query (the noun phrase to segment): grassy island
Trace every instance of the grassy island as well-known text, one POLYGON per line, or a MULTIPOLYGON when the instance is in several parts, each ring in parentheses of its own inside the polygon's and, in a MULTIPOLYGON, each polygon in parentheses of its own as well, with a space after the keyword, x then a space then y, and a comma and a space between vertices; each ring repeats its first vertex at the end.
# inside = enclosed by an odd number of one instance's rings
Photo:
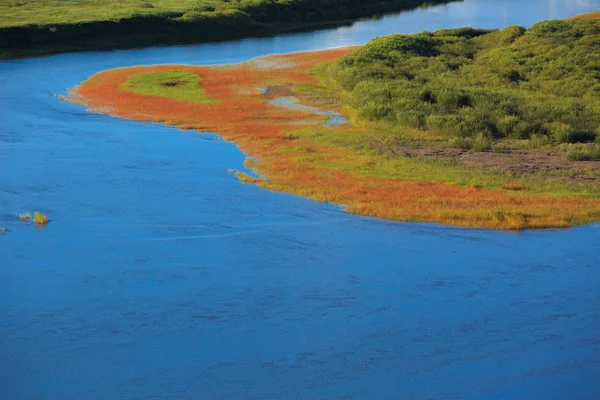
POLYGON ((386 12, 404 10, 428 4, 444 3, 451 0, 205 0, 0 0, 0 58, 7 58, 67 51, 147 46, 159 44, 190 43, 235 39, 244 37, 270 35, 286 31, 326 25, 334 25, 386 12))
POLYGON ((69 98, 94 110, 125 118, 160 122, 186 129, 215 132, 238 145, 248 155, 247 166, 253 168, 260 179, 238 172, 239 179, 273 190, 289 192, 319 201, 343 204, 348 212, 405 221, 429 221, 462 226, 502 229, 565 227, 600 220, 600 19, 573 19, 540 22, 528 30, 515 26, 496 31, 467 28, 378 38, 361 47, 264 57, 235 65, 208 67, 174 65, 114 69, 97 74, 71 91, 69 98))

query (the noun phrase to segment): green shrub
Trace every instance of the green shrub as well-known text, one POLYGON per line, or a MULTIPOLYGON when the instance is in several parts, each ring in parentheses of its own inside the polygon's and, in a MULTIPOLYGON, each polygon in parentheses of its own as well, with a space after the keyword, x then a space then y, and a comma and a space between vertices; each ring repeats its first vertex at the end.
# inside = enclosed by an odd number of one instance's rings
POLYGON ((432 130, 436 130, 450 137, 453 136, 461 136, 461 124, 462 122, 460 117, 456 115, 451 114, 445 115, 433 114, 426 117, 425 122, 425 128, 432 130))
POLYGON ((499 119, 497 124, 497 128, 502 137, 521 137, 518 133, 517 128, 521 122, 521 120, 519 117, 512 115, 505 115, 499 119))
POLYGON ((596 138, 596 133, 589 131, 576 130, 572 126, 568 124, 558 123, 552 123, 547 125, 549 130, 550 134, 556 143, 586 143, 593 142, 596 138))
POLYGON ((396 121, 403 125, 405 125, 414 128, 424 128, 426 124, 426 114, 412 110, 407 111, 396 111, 396 121))
POLYGON ((476 152, 481 152, 488 151, 492 149, 492 143, 493 143, 491 138, 483 134, 478 134, 473 140, 472 146, 471 149, 476 152))
POLYGON ((450 140, 450 144, 454 147, 471 150, 475 152, 483 152, 492 150, 493 141, 490 137, 484 134, 478 134, 473 137, 456 137, 450 140))
POLYGON ((499 31, 489 31, 466 28, 425 32, 415 35, 395 35, 378 38, 350 53, 327 71, 346 90, 352 91, 351 104, 358 112, 358 117, 373 120, 392 120, 402 125, 434 131, 461 147, 487 149, 491 140, 514 139, 531 141, 531 148, 550 144, 594 142, 600 134, 600 50, 600 20, 545 21, 527 30, 516 25, 499 31))
POLYGON ((594 145, 590 147, 582 147, 571 145, 567 150, 567 158, 572 161, 596 161, 600 160, 600 145, 594 145))

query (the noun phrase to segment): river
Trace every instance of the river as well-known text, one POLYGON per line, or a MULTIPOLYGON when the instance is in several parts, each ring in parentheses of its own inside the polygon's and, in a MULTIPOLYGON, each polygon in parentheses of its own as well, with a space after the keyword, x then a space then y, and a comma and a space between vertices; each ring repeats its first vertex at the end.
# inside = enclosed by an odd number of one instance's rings
POLYGON ((232 144, 212 135, 97 115, 53 97, 101 70, 122 66, 162 63, 212 64, 238 62, 260 55, 360 44, 380 35, 465 26, 497 28, 513 24, 528 26, 542 19, 560 18, 600 9, 600 0, 469 0, 362 21, 335 29, 221 43, 68 54, 0 62, 0 225, 10 230, 0 237, 0 399, 42 399, 591 399, 600 397, 600 223, 566 230, 511 232, 462 229, 432 224, 398 223, 345 214, 337 207, 240 183, 227 169, 243 170, 244 155, 232 144), (19 221, 14 214, 35 210, 46 212, 52 220, 43 230, 19 221))

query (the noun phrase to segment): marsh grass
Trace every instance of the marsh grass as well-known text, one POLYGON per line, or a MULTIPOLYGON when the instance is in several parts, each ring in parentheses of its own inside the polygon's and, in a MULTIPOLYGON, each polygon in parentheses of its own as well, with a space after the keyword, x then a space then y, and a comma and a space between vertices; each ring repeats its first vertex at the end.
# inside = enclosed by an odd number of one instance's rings
POLYGON ((567 148, 567 159, 574 161, 600 161, 600 145, 583 146, 573 145, 569 145, 567 148))
POLYGON ((135 74, 121 85, 122 90, 144 95, 168 98, 185 101, 189 101, 200 104, 209 104, 213 102, 206 94, 205 90, 201 85, 202 77, 196 74, 185 71, 158 71, 135 74))
POLYGON ((187 127, 199 127, 205 131, 218 132, 255 161, 248 165, 259 177, 233 170, 238 179, 268 189, 296 194, 321 202, 344 204, 347 212, 405 221, 431 221, 464 226, 512 229, 563 227, 600 219, 600 191, 595 185, 553 180, 546 176, 516 177, 507 173, 468 167, 446 158, 403 156, 402 149, 407 143, 418 145, 423 142, 444 147, 449 139, 438 132, 420 128, 403 126, 388 120, 364 121, 346 102, 346 93, 328 95, 327 90, 336 91, 336 86, 308 72, 317 70, 320 63, 334 61, 348 53, 350 49, 337 49, 320 52, 273 56, 268 60, 279 67, 271 69, 256 68, 249 63, 219 68, 183 66, 159 66, 109 70, 89 79, 73 92, 74 99, 82 101, 92 109, 104 110, 109 105, 112 114, 121 117, 187 127), (191 72, 204 77, 202 84, 213 103, 201 104, 160 96, 142 95, 122 90, 122 84, 141 72, 163 72, 168 70, 191 72), (355 123, 342 126, 325 127, 321 116, 270 105, 268 98, 256 92, 256 88, 285 83, 306 102, 324 109, 343 110, 355 123), (509 184, 525 185, 529 190, 516 191, 501 188, 509 184), (313 94, 309 93, 311 84, 318 88, 313 94))
POLYGON ((49 220, 48 216, 40 212, 36 211, 35 210, 33 218, 33 222, 37 225, 46 225, 49 221, 49 220))
POLYGON ((235 175, 241 182, 248 183, 256 183, 260 180, 244 172, 240 171, 236 171, 235 174, 235 175))
POLYGON ((329 129, 313 127, 288 132, 298 139, 313 144, 315 148, 331 147, 352 152, 352 157, 305 157, 297 159, 302 165, 338 170, 361 176, 382 179, 415 180, 419 181, 444 182, 466 186, 473 186, 488 189, 504 189, 508 185, 526 186, 528 194, 545 195, 559 197, 577 196, 600 199, 600 191, 597 185, 562 180, 563 175, 551 176, 544 174, 517 177, 507 172, 488 170, 459 165, 451 159, 441 158, 406 157, 394 152, 398 142, 394 138, 395 132, 386 131, 385 125, 378 123, 373 125, 369 124, 349 129, 337 129, 333 132, 329 129), (385 134, 389 135, 386 142, 385 134))
POLYGON ((21 213, 16 216, 22 221, 28 221, 32 219, 32 215, 28 212, 24 213, 21 213))
POLYGON ((22 213, 18 214, 17 216, 21 221, 28 222, 30 221, 37 225, 41 226, 46 225, 49 221, 49 220, 48 216, 38 211, 34 211, 33 216, 30 212, 22 213))

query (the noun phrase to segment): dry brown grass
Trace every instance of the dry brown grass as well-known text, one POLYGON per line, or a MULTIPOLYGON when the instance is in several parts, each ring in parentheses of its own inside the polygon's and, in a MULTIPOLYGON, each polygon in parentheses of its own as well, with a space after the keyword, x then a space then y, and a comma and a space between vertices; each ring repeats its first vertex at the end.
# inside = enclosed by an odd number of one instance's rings
POLYGON ((33 218, 33 222, 37 225, 45 225, 49 222, 49 218, 44 214, 37 211, 35 211, 34 214, 33 218))
POLYGON ((572 18, 576 19, 599 19, 600 17, 600 11, 596 12, 595 12, 579 15, 572 18))
POLYGON ((28 221, 32 219, 32 217, 30 213, 28 212, 24 213, 22 213, 18 214, 18 218, 23 221, 28 221))

